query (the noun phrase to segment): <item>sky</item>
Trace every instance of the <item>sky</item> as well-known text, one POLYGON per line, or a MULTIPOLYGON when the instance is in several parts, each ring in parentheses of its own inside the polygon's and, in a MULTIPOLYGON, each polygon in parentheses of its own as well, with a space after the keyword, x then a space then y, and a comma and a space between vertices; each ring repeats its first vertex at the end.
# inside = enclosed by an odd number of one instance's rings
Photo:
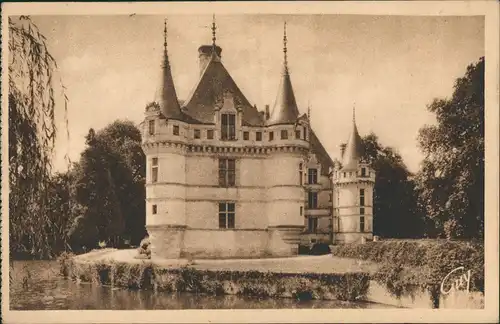
MULTIPOLYGON (((217 45, 222 46, 222 62, 249 101, 262 111, 267 103, 272 107, 277 93, 283 59, 283 22, 287 21, 288 63, 292 82, 299 109, 304 114, 311 105, 312 126, 332 158, 339 158, 340 144, 347 141, 351 129, 352 109, 356 106, 356 122, 361 136, 374 132, 384 146, 391 146, 401 154, 410 171, 417 172, 423 157, 417 143, 418 131, 423 125, 436 123, 434 117, 425 107, 435 98, 451 97, 455 79, 464 75, 467 66, 484 56, 484 17, 453 17, 336 15, 221 15, 216 17, 217 29, 217 45)), ((212 15, 148 16, 32 16, 33 21, 47 38, 48 47, 58 63, 60 76, 66 88, 68 98, 69 142, 66 134, 62 105, 56 109, 56 122, 59 130, 54 159, 55 170, 65 170, 64 155, 68 154, 76 162, 85 146, 85 137, 91 127, 97 130, 118 119, 127 119, 139 124, 143 120, 145 105, 152 101, 160 79, 163 42, 163 19, 168 18, 168 51, 177 93, 180 101, 187 97, 199 78, 198 46, 211 43, 212 15)))

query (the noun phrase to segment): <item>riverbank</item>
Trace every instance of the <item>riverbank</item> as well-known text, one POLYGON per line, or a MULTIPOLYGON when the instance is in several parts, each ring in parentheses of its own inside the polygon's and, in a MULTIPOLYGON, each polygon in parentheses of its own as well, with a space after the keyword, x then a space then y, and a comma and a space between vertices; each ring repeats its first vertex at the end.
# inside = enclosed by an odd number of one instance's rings
POLYGON ((302 256, 290 258, 234 260, 196 260, 192 261, 179 259, 169 260, 165 259, 143 260, 134 258, 136 250, 117 250, 108 249, 94 251, 68 259, 63 265, 64 273, 74 280, 134 289, 147 289, 168 292, 186 292, 213 295, 239 295, 263 298, 284 298, 349 301, 364 300, 368 290, 370 274, 377 270, 377 266, 371 262, 340 258, 334 258, 330 255, 320 256, 302 256))
MULTIPOLYGON (((427 289, 417 286, 406 294, 394 294, 394 282, 401 284, 401 278, 390 275, 384 279, 380 277, 385 271, 384 264, 371 261, 327 255, 319 256, 302 256, 286 258, 234 260, 207 260, 161 259, 147 260, 133 258, 137 254, 136 250, 124 250, 104 249, 68 258, 61 264, 66 276, 78 282, 91 282, 99 285, 174 293, 183 292, 208 295, 236 295, 263 298, 292 298, 300 300, 329 300, 375 302, 400 307, 423 308, 484 308, 484 294, 479 292, 468 294, 457 293, 452 296, 437 296, 427 289)), ((415 282, 408 282, 410 287, 415 282)))

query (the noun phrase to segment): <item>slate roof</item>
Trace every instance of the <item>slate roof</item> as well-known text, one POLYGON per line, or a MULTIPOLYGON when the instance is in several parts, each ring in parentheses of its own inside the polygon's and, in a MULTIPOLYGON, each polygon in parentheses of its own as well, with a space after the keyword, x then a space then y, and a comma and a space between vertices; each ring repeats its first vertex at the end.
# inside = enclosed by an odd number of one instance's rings
POLYGON ((357 170, 359 162, 363 154, 363 150, 361 138, 358 132, 356 124, 354 118, 353 119, 352 130, 343 155, 342 170, 357 170))
POLYGON ((334 162, 333 161, 322 144, 321 143, 319 139, 313 130, 311 130, 310 138, 311 148, 312 150, 316 155, 321 166, 321 174, 327 176, 329 173, 329 168, 334 166, 334 162))
POLYGON ((282 76, 279 87, 275 103, 269 118, 266 122, 267 125, 284 124, 292 124, 296 122, 298 118, 299 113, 289 73, 288 72, 288 68, 284 65, 282 76))
POLYGON ((222 63, 220 59, 216 54, 212 53, 211 59, 203 71, 199 80, 189 96, 183 104, 182 111, 193 118, 202 123, 214 123, 214 109, 216 98, 223 97, 223 91, 230 91, 233 95, 236 104, 240 104, 243 112, 243 125, 262 126, 264 122, 261 115, 255 107, 251 105, 236 84, 222 63))

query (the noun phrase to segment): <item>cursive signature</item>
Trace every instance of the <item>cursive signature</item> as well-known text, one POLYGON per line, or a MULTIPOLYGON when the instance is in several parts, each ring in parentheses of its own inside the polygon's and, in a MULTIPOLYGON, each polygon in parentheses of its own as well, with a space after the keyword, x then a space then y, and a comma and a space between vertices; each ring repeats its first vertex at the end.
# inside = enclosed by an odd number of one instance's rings
POLYGON ((469 293, 470 282, 471 276, 471 269, 465 272, 465 268, 462 266, 453 270, 447 274, 441 283, 441 293, 444 295, 448 295, 452 291, 457 291, 463 289, 469 293), (450 282, 450 289, 445 290, 445 283, 450 282), (456 274, 460 270, 464 271, 464 273, 456 274))

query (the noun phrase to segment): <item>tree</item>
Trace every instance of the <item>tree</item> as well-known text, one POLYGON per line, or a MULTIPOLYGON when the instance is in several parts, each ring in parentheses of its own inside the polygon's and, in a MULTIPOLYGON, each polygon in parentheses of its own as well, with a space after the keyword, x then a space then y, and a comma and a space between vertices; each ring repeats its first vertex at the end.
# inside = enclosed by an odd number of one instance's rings
POLYGON ((73 244, 89 247, 95 247, 99 241, 105 241, 114 246, 119 245, 124 239, 130 239, 132 244, 138 244, 145 235, 145 159, 141 146, 141 133, 134 124, 128 121, 116 121, 103 129, 97 132, 90 128, 87 138, 87 147, 82 154, 76 170, 76 184, 77 190, 76 201, 85 208, 72 224, 71 233, 73 244))
POLYGON ((117 120, 106 127, 97 133, 96 138, 108 144, 111 150, 124 161, 127 169, 123 170, 124 174, 114 178, 118 189, 118 198, 123 206, 125 226, 125 236, 130 239, 132 244, 138 245, 146 234, 145 225, 145 184, 146 168, 145 163, 146 159, 141 146, 141 132, 132 122, 124 120, 117 120))
MULTIPOLYGON (((9 182, 10 190, 9 201, 10 249, 11 255, 24 252, 34 256, 44 257, 52 255, 49 239, 51 231, 49 215, 44 212, 49 202, 48 187, 51 177, 51 159, 57 131, 54 120, 56 101, 54 82, 57 66, 56 62, 49 52, 44 37, 28 17, 22 16, 18 19, 8 18, 9 36, 9 91, 8 95, 9 117, 9 182)), ((67 124, 66 112, 68 100, 63 90, 65 119, 67 124)))
POLYGON ((435 226, 435 235, 450 238, 483 238, 484 232, 484 63, 484 57, 477 62, 468 66, 464 76, 456 80, 453 93, 451 99, 435 99, 427 108, 436 115, 437 125, 428 125, 422 128, 419 133, 419 144, 425 156, 421 169, 417 177, 417 186, 419 193, 419 203, 426 212, 426 216, 435 226))
POLYGON ((374 234, 384 237, 397 238, 406 238, 419 237, 422 233, 422 228, 423 224, 417 209, 416 196, 411 174, 404 163, 401 156, 390 147, 384 147, 380 144, 377 136, 373 133, 362 138, 362 143, 364 150, 364 158, 376 172, 376 179, 374 191, 374 234))

